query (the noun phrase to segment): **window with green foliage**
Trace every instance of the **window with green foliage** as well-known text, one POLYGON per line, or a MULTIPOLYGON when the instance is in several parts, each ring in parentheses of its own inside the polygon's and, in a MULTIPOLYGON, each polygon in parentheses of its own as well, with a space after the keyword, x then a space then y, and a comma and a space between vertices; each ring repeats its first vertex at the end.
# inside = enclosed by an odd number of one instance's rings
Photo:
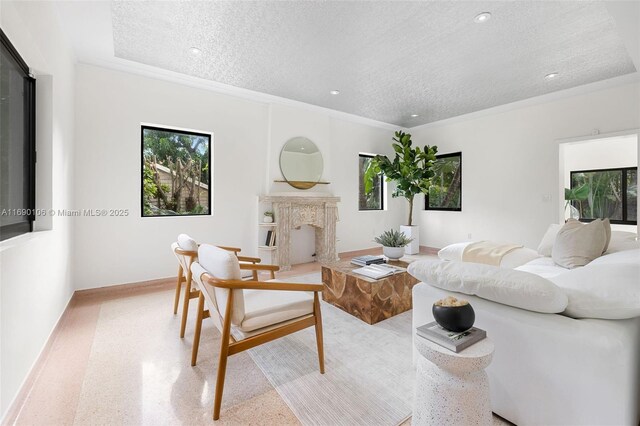
POLYGON ((383 175, 379 174, 374 180, 373 185, 373 190, 368 194, 366 194, 364 184, 364 173, 374 155, 363 154, 359 154, 359 210, 384 210, 384 182, 383 175))
POLYGON ((578 210, 581 221, 588 222, 598 218, 609 218, 611 223, 637 225, 637 167, 624 168, 576 171, 571 171, 571 188, 568 199, 574 207, 578 210))
POLYGON ((158 127, 142 126, 141 136, 142 140, 142 217, 166 216, 211 215, 211 169, 211 134, 199 133, 158 127))
POLYGON ((425 199, 425 210, 462 211, 462 152, 448 154, 437 155, 432 168, 434 175, 431 179, 431 185, 428 193, 425 199))

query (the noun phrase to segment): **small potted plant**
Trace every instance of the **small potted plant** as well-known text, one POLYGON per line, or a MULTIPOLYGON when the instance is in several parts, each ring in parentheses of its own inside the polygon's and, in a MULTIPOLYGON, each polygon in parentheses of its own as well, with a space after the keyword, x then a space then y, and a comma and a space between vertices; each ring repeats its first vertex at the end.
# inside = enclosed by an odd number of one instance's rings
POLYGON ((266 223, 273 223, 274 219, 274 215, 273 211, 265 211, 264 213, 263 222, 266 223))
POLYGON ((375 241, 383 246, 383 254, 390 259, 395 260, 400 259, 405 253, 405 246, 411 243, 412 239, 405 236, 405 234, 393 229, 384 232, 379 236, 374 238, 375 241))

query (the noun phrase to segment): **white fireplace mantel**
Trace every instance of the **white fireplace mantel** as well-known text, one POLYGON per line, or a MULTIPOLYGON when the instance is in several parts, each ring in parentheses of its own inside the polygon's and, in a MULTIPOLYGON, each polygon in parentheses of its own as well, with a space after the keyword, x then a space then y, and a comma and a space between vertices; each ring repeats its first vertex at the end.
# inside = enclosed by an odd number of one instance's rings
POLYGON ((260 196, 258 201, 272 203, 276 224, 276 233, 278 241, 278 246, 276 251, 277 263, 282 270, 289 270, 291 266, 290 252, 291 248, 291 230, 298 228, 303 225, 312 225, 315 229, 315 241, 316 259, 320 262, 330 262, 338 260, 336 245, 336 225, 338 218, 337 202, 340 202, 340 197, 335 197, 328 193, 305 193, 279 193, 260 196))

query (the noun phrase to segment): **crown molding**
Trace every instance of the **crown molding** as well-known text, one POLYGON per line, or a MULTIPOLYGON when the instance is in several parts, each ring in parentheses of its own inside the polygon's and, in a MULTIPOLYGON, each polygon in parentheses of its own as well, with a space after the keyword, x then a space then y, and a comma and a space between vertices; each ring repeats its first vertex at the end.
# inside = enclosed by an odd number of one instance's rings
POLYGON ((98 67, 182 85, 260 103, 286 106, 323 114, 333 118, 388 130, 415 131, 433 127, 449 125, 527 107, 594 92, 618 86, 626 85, 640 82, 640 71, 613 78, 554 92, 453 117, 412 127, 408 127, 379 121, 340 111, 303 102, 225 84, 143 64, 118 58, 107 60, 99 58, 79 60, 78 64, 98 67))
POLYGON ((534 97, 477 111, 445 119, 412 127, 408 130, 415 131, 435 127, 449 125, 523 108, 547 103, 562 99, 578 96, 611 88, 640 82, 640 72, 635 72, 629 74, 595 82, 534 97))
POLYGON ((287 106, 327 115, 333 118, 355 123, 394 131, 403 128, 403 126, 384 122, 316 105, 268 94, 196 77, 143 64, 118 58, 111 60, 106 60, 99 58, 78 60, 77 64, 92 66, 178 84, 264 104, 271 104, 287 106))

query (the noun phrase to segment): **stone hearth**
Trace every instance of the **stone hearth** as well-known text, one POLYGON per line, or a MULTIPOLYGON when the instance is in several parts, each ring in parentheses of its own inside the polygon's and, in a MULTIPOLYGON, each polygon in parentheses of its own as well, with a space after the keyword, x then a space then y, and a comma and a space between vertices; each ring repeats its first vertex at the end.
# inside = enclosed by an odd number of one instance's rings
POLYGON ((315 228, 315 249, 317 262, 333 262, 338 260, 336 245, 336 223, 338 219, 337 203, 341 200, 337 197, 316 193, 312 195, 265 195, 260 197, 259 202, 271 202, 276 220, 277 249, 276 254, 277 263, 282 270, 289 270, 291 266, 290 252, 291 248, 291 231, 303 225, 309 225, 315 228))

